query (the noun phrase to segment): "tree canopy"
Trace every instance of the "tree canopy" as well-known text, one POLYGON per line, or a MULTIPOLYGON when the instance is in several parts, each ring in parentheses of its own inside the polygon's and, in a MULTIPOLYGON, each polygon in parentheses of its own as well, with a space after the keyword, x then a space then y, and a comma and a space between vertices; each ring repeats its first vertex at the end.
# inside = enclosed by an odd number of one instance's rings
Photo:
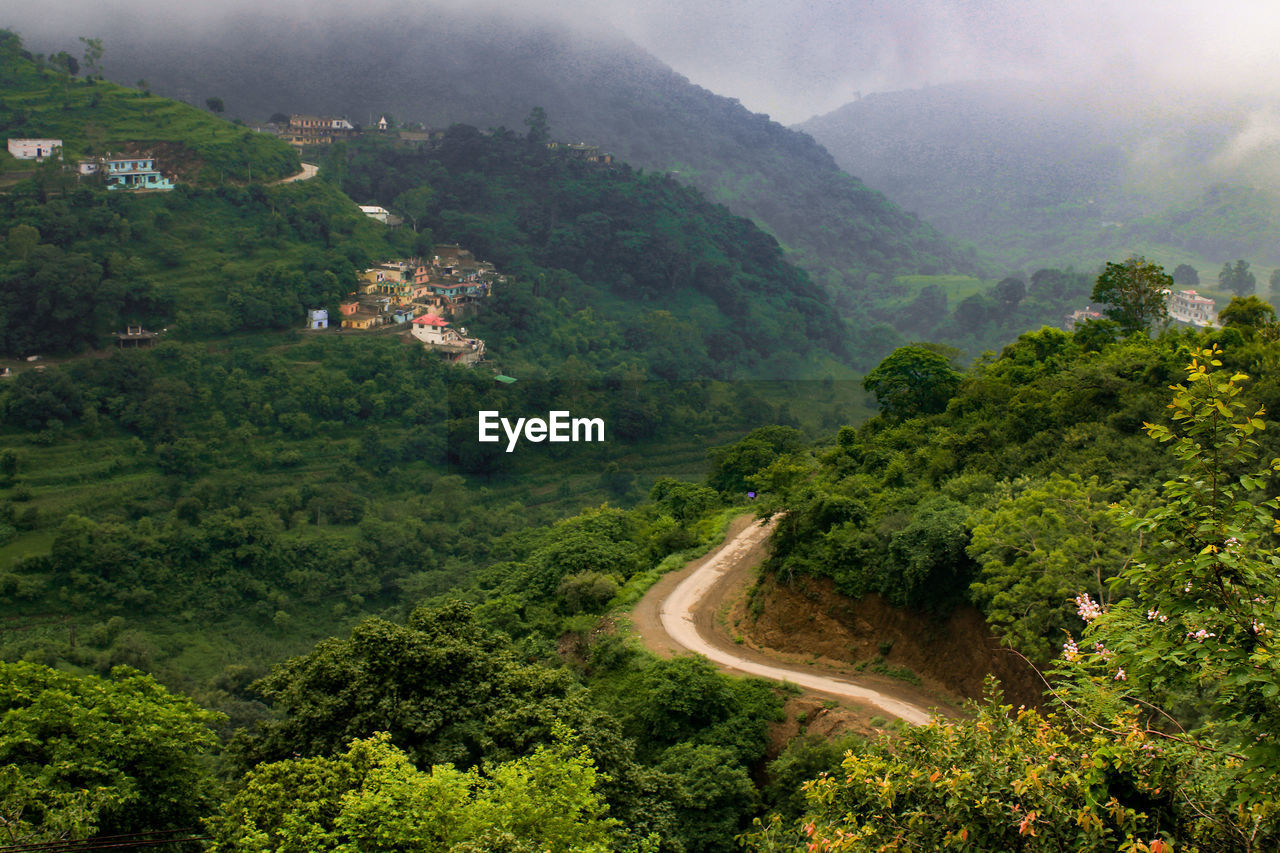
POLYGON ((864 387, 875 395, 882 412, 892 417, 905 418, 941 412, 959 387, 961 376, 943 355, 920 346, 899 347, 864 378, 864 387))
POLYGON ((476 769, 462 771, 446 763, 420 771, 384 732, 352 741, 348 749, 334 758, 295 758, 259 765, 247 775, 242 788, 210 823, 215 849, 227 853, 272 853, 290 850, 341 853, 437 852, 470 850, 549 851, 553 853, 602 853, 614 847, 611 831, 616 823, 606 816, 608 808, 597 790, 599 777, 588 751, 573 744, 569 730, 559 727, 555 743, 537 748, 528 756, 492 766, 483 775, 476 769))
POLYGON ((1105 316, 1119 323, 1125 332, 1145 331, 1153 324, 1167 318, 1167 292, 1172 286, 1173 280, 1160 266, 1141 257, 1131 257, 1122 263, 1107 262, 1103 273, 1098 277, 1091 295, 1092 300, 1107 304, 1105 316))
POLYGON ((0 822, 12 843, 40 843, 115 834, 190 827, 212 807, 216 787, 206 758, 218 742, 212 728, 221 716, 200 708, 186 697, 170 693, 150 676, 122 666, 113 670, 110 678, 71 675, 42 665, 20 661, 0 664, 0 822))

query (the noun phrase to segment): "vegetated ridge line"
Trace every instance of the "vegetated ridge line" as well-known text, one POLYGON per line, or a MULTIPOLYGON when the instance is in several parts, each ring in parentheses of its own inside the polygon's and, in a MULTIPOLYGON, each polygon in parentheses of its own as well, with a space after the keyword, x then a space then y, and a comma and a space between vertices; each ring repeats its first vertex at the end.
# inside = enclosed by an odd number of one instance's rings
POLYGON ((699 632, 695 622, 695 613, 702 601, 733 567, 770 534, 774 526, 773 522, 748 525, 734 537, 726 541, 710 560, 683 580, 660 605, 659 613, 662 626, 673 641, 688 650, 703 655, 714 662, 753 675, 779 681, 787 681, 802 687, 848 698, 874 705, 889 714, 916 725, 925 725, 932 716, 924 709, 841 679, 766 664, 739 657, 712 644, 699 632))

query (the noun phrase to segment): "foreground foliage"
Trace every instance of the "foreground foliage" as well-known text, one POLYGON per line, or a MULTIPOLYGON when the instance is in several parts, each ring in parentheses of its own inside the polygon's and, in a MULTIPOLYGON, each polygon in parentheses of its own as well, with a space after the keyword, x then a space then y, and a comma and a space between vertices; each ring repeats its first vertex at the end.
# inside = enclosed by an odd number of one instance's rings
POLYGON ((798 849, 841 851, 942 850, 991 851, 1129 851, 1151 853, 1269 849, 1276 839, 1276 825, 1242 845, 1238 820, 1221 798, 1234 792, 1222 784, 1227 761, 1147 730, 1132 713, 1091 727, 1067 716, 1049 715, 1001 704, 996 693, 965 722, 940 722, 902 731, 892 743, 882 742, 859 754, 847 754, 839 771, 805 785, 806 811, 795 827, 779 820, 759 822, 748 838, 749 849, 767 851, 798 849))
MULTIPOLYGON (((1059 713, 1047 716, 989 701, 971 722, 934 724, 902 733, 900 740, 845 759, 841 774, 812 783, 798 830, 781 822, 762 824, 749 839, 756 849, 781 849, 807 842, 810 850, 1006 850, 1261 851, 1280 844, 1280 805, 1274 785, 1280 769, 1280 666, 1273 645, 1279 587, 1277 499, 1259 500, 1280 460, 1255 469, 1264 414, 1241 400, 1245 373, 1226 369, 1216 346, 1195 351, 1169 407, 1171 424, 1147 423, 1150 437, 1171 444, 1182 471, 1160 489, 1151 509, 1112 512, 1142 536, 1138 562, 1112 568, 1108 592, 1120 600, 1093 599, 1089 591, 1101 577, 1087 579, 1073 600, 1086 627, 1079 642, 1068 632, 1063 661, 1047 686, 1059 713)), ((975 532, 976 543, 991 532, 975 532)))
POLYGON ((374 853, 378 851, 447 851, 470 850, 550 851, 554 853, 596 853, 610 849, 612 821, 596 787, 599 777, 587 750, 573 746, 567 730, 559 727, 554 745, 536 748, 529 756, 493 766, 483 776, 475 768, 463 771, 445 763, 420 771, 385 733, 351 743, 349 749, 333 758, 296 758, 257 766, 246 778, 242 789, 209 824, 218 852, 374 853))
POLYGON ((37 663, 0 663, 0 824, 9 843, 30 844, 151 830, 189 827, 213 804, 216 791, 207 758, 218 742, 211 728, 219 716, 162 687, 152 677, 124 667, 113 670, 109 679, 58 672, 37 663))

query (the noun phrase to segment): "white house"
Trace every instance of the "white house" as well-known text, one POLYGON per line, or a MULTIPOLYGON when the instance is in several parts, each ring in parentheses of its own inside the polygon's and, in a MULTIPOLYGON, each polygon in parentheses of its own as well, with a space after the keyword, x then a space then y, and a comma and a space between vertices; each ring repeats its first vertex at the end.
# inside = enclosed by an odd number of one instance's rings
POLYGON ((307 327, 312 330, 321 329, 327 329, 328 325, 328 314, 326 309, 312 309, 307 311, 307 327))
POLYGON ((432 314, 426 314, 413 320, 411 334, 417 339, 427 344, 444 344, 446 340, 446 333, 452 330, 448 329, 450 323, 439 316, 432 314))
POLYGON ((8 152, 17 159, 32 160, 39 160, 57 153, 62 147, 62 139, 8 138, 8 152))
POLYGON ((1194 290, 1184 290, 1172 294, 1167 303, 1168 314, 1174 319, 1183 322, 1201 326, 1213 325, 1216 319, 1215 304, 1214 300, 1200 295, 1194 290))
POLYGON ((359 205, 360 209, 365 215, 382 223, 387 224, 390 216, 390 212, 381 206, 373 205, 359 205))

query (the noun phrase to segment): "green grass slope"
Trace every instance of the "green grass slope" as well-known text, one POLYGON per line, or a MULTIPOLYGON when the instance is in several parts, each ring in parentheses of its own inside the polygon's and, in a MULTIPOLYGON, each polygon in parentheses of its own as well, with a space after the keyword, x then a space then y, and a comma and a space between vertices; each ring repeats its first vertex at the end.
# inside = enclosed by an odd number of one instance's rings
MULTIPOLYGON (((0 109, 0 134, 9 137, 62 138, 64 156, 67 160, 113 153, 151 151, 163 156, 166 171, 176 171, 185 182, 215 183, 227 179, 246 181, 253 175, 259 181, 276 179, 299 171, 298 155, 286 144, 176 101, 156 96, 143 89, 132 89, 101 79, 73 76, 44 62, 37 63, 16 34, 4 30, 0 34, 0 88, 4 89, 0 109)), ((23 165, 10 160, 9 169, 23 165)))

